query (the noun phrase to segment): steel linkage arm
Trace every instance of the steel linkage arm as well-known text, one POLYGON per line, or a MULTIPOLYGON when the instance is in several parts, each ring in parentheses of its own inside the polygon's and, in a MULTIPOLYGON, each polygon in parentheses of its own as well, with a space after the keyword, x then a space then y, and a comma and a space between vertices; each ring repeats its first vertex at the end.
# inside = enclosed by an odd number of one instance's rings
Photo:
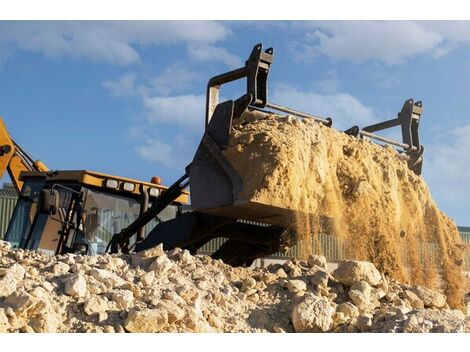
POLYGON ((361 129, 356 125, 343 132, 350 135, 361 138, 365 137, 377 140, 404 149, 401 153, 408 164, 411 170, 420 176, 422 167, 424 148, 420 143, 418 129, 421 116, 423 109, 421 101, 415 102, 412 98, 405 101, 401 111, 398 114, 397 118, 374 124, 361 129), (375 132, 390 128, 400 126, 402 134, 402 142, 376 134, 375 132))
POLYGON ((107 246, 106 252, 117 253, 120 251, 126 254, 129 250, 128 244, 131 237, 135 234, 144 226, 154 219, 157 215, 178 198, 189 184, 187 172, 182 177, 177 180, 174 184, 164 191, 156 198, 151 207, 141 214, 136 220, 116 234, 114 234, 107 246))

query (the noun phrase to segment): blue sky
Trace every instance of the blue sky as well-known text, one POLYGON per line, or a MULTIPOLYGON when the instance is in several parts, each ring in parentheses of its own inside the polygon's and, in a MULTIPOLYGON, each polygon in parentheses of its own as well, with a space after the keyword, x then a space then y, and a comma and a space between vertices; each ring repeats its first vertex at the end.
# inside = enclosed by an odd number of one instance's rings
MULTIPOLYGON (((438 205, 460 225, 470 225, 470 44, 470 22, 362 22, 295 21, 231 22, 10 22, 0 21, 0 113, 12 135, 35 156, 54 169, 88 169, 148 180, 154 175, 161 175, 165 184, 170 184, 183 173, 184 167, 192 159, 203 130, 205 85, 210 77, 241 65, 257 42, 275 47, 275 58, 270 75, 270 100, 308 112, 332 117, 336 128, 343 129, 356 124, 363 125, 395 117, 406 99, 423 100, 424 110, 420 127, 422 144, 426 147, 423 174, 438 205)), ((222 90, 223 97, 238 97, 244 88, 238 85, 222 90)))

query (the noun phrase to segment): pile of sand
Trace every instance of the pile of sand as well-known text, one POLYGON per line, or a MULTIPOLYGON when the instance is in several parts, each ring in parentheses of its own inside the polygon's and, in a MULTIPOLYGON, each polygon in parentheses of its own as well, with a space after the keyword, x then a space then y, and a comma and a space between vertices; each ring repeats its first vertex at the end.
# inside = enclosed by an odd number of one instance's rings
POLYGON ((240 198, 296 210, 295 219, 288 219, 289 223, 295 223, 305 257, 311 253, 320 253, 317 237, 319 232, 333 234, 347 240, 349 258, 371 261, 383 272, 403 282, 423 285, 446 293, 450 307, 463 308, 462 266, 463 247, 455 223, 438 209, 423 178, 414 174, 391 147, 383 147, 369 141, 357 139, 308 119, 299 119, 288 116, 282 117, 271 114, 260 117, 246 112, 232 127, 230 146, 226 152, 227 157, 243 179, 245 186, 240 198))
POLYGON ((0 332, 253 332, 353 332, 372 331, 395 332, 470 332, 470 321, 461 311, 449 309, 444 295, 418 286, 404 285, 385 277, 371 263, 347 261, 341 263, 333 273, 327 273, 325 257, 311 255, 307 262, 293 260, 263 268, 234 268, 209 257, 196 257, 180 249, 164 252, 160 246, 142 253, 127 255, 84 256, 71 254, 56 256, 18 249, 11 250, 8 243, 0 241, 0 332))

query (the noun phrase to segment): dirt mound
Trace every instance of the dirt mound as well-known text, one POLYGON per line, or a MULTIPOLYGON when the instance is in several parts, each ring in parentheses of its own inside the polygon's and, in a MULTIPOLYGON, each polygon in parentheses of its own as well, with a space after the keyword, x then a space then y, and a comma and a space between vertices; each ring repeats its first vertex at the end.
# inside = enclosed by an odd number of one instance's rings
POLYGON ((107 255, 87 257, 74 254, 51 256, 38 252, 10 249, 6 241, 0 244, 0 332, 243 332, 297 332, 422 331, 470 331, 470 320, 459 311, 449 309, 442 294, 417 286, 404 285, 387 278, 369 262, 343 261, 336 270, 329 274, 325 269, 325 259, 320 256, 310 257, 308 262, 293 260, 263 268, 234 268, 207 257, 195 257, 180 249, 164 252, 160 246, 140 254, 122 255, 107 255))
POLYGON ((414 174, 391 147, 383 147, 369 141, 357 139, 308 119, 300 119, 287 116, 264 115, 245 113, 233 126, 230 145, 226 152, 228 159, 246 183, 241 198, 298 211, 293 219, 288 219, 289 224, 295 223, 304 258, 313 253, 321 253, 318 237, 319 233, 333 234, 344 240, 348 247, 347 258, 371 261, 383 272, 403 282, 423 285, 446 292, 450 306, 463 309, 463 276, 461 268, 463 248, 456 224, 438 209, 423 178, 414 174))

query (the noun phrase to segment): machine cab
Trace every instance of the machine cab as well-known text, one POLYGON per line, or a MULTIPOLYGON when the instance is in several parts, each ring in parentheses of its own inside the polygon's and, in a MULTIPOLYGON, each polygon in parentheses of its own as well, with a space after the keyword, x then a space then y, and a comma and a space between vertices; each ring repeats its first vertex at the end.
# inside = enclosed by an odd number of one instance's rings
MULTIPOLYGON (((71 252, 91 255, 104 253, 112 236, 134 221, 165 188, 158 184, 149 183, 83 170, 77 171, 31 172, 22 172, 21 179, 24 183, 6 234, 5 239, 15 248, 39 250, 52 254, 61 254, 71 252)), ((132 243, 136 242, 136 236, 144 237, 160 220, 164 221, 174 218, 177 214, 179 206, 188 202, 188 194, 183 194, 156 219, 145 226, 138 235, 134 236, 132 243)))

